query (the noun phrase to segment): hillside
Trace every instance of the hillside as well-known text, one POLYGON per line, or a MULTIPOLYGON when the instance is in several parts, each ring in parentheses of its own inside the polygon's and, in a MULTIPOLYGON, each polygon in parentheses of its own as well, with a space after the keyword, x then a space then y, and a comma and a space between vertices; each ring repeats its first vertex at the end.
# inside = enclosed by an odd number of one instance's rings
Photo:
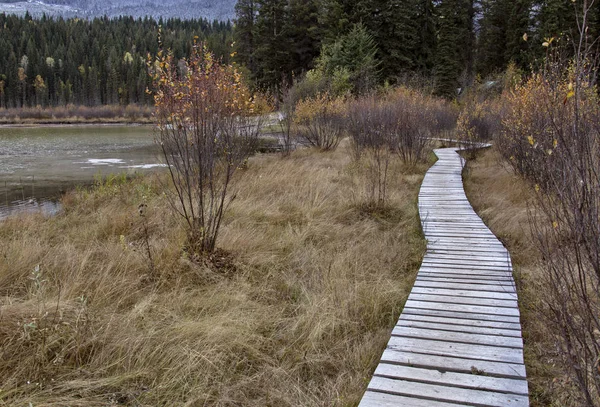
POLYGON ((0 0, 0 12, 19 14, 24 14, 28 12, 34 16, 38 17, 44 14, 53 16, 72 17, 93 17, 106 15, 110 17, 116 17, 122 15, 130 15, 136 17, 150 16, 158 19, 159 17, 168 18, 172 17, 185 18, 204 18, 210 20, 216 19, 223 21, 234 18, 234 13, 235 0, 149 0, 145 1, 125 0, 90 1, 78 0, 19 1, 0 0))

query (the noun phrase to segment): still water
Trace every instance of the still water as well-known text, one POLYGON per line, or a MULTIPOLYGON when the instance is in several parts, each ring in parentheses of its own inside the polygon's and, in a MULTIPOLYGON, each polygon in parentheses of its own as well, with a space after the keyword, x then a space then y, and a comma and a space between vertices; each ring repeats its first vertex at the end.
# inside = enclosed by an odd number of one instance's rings
POLYGON ((25 211, 41 211, 48 214, 55 213, 59 208, 58 199, 63 192, 76 186, 91 184, 96 177, 125 172, 131 174, 138 172, 155 170, 162 167, 159 148, 155 145, 151 126, 49 126, 24 128, 10 127, 0 128, 0 219, 10 215, 25 211))

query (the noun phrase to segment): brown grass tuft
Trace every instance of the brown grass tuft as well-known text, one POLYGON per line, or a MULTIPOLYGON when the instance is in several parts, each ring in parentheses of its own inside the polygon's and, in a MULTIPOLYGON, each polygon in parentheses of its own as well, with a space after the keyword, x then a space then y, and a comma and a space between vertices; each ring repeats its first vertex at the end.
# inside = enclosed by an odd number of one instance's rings
POLYGON ((399 165, 392 168, 388 209, 374 211, 364 207, 365 175, 351 163, 348 143, 342 143, 336 152, 297 151, 287 160, 262 155, 252 159, 237 187, 237 195, 227 213, 218 244, 229 272, 189 259, 183 250, 186 235, 178 220, 172 217, 158 181, 150 177, 127 181, 115 179, 90 191, 71 192, 63 201, 65 212, 49 220, 32 214, 0 223, 0 404, 46 406, 174 405, 185 406, 346 406, 358 403, 410 290, 425 247, 417 215, 416 196, 426 165, 408 169, 399 165), (141 202, 147 203, 146 220, 155 267, 150 269, 144 244, 144 225, 136 210, 141 202))

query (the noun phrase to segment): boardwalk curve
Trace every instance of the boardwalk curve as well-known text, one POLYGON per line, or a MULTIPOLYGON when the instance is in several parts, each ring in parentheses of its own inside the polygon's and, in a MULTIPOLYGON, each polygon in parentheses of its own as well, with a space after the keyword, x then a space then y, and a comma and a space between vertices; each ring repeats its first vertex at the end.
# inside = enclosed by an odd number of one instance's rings
POLYGON ((454 147, 434 150, 439 159, 426 174, 419 195, 419 211, 427 245, 427 250, 413 288, 359 407, 391 406, 424 407, 479 406, 528 406, 528 388, 523 357, 520 318, 509 253, 473 210, 465 194, 462 183, 463 161, 454 147))

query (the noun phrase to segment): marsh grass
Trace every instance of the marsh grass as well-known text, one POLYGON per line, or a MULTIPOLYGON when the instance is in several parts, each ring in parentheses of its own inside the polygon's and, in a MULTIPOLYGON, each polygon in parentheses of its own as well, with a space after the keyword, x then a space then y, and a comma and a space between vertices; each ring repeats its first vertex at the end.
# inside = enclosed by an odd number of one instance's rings
POLYGON ((35 107, 11 108, 0 108, 0 124, 59 124, 100 123, 151 123, 154 107, 139 105, 106 105, 90 107, 86 106, 69 104, 65 106, 47 107, 43 107, 39 106, 35 107))
POLYGON ((559 343, 557 327, 549 323, 543 314, 543 300, 548 294, 543 284, 544 278, 541 255, 536 248, 531 226, 531 216, 540 216, 531 210, 535 192, 534 188, 516 174, 512 168, 501 157, 495 148, 480 151, 472 160, 467 162, 465 174, 465 188, 470 201, 477 212, 508 249, 511 255, 517 285, 523 330, 525 362, 530 390, 530 401, 532 406, 582 406, 586 404, 581 398, 581 393, 567 373, 565 355, 559 343))
POLYGON ((39 215, 25 215, 0 222, 0 405, 139 406, 348 406, 358 404, 410 290, 425 248, 418 219, 416 196, 427 165, 408 167, 393 164, 389 184, 388 208, 374 210, 364 205, 365 175, 351 164, 349 143, 343 142, 335 152, 297 151, 285 160, 275 156, 255 156, 244 171, 242 182, 234 182, 237 195, 225 217, 214 262, 204 263, 188 258, 182 250, 186 239, 185 229, 171 213, 158 181, 151 177, 97 185, 94 189, 71 192, 63 200, 64 212, 47 220, 39 215), (137 211, 141 202, 145 204, 143 220, 137 211), (148 250, 152 252, 153 272, 149 269, 148 250), (227 267, 215 266, 221 260, 227 267))

